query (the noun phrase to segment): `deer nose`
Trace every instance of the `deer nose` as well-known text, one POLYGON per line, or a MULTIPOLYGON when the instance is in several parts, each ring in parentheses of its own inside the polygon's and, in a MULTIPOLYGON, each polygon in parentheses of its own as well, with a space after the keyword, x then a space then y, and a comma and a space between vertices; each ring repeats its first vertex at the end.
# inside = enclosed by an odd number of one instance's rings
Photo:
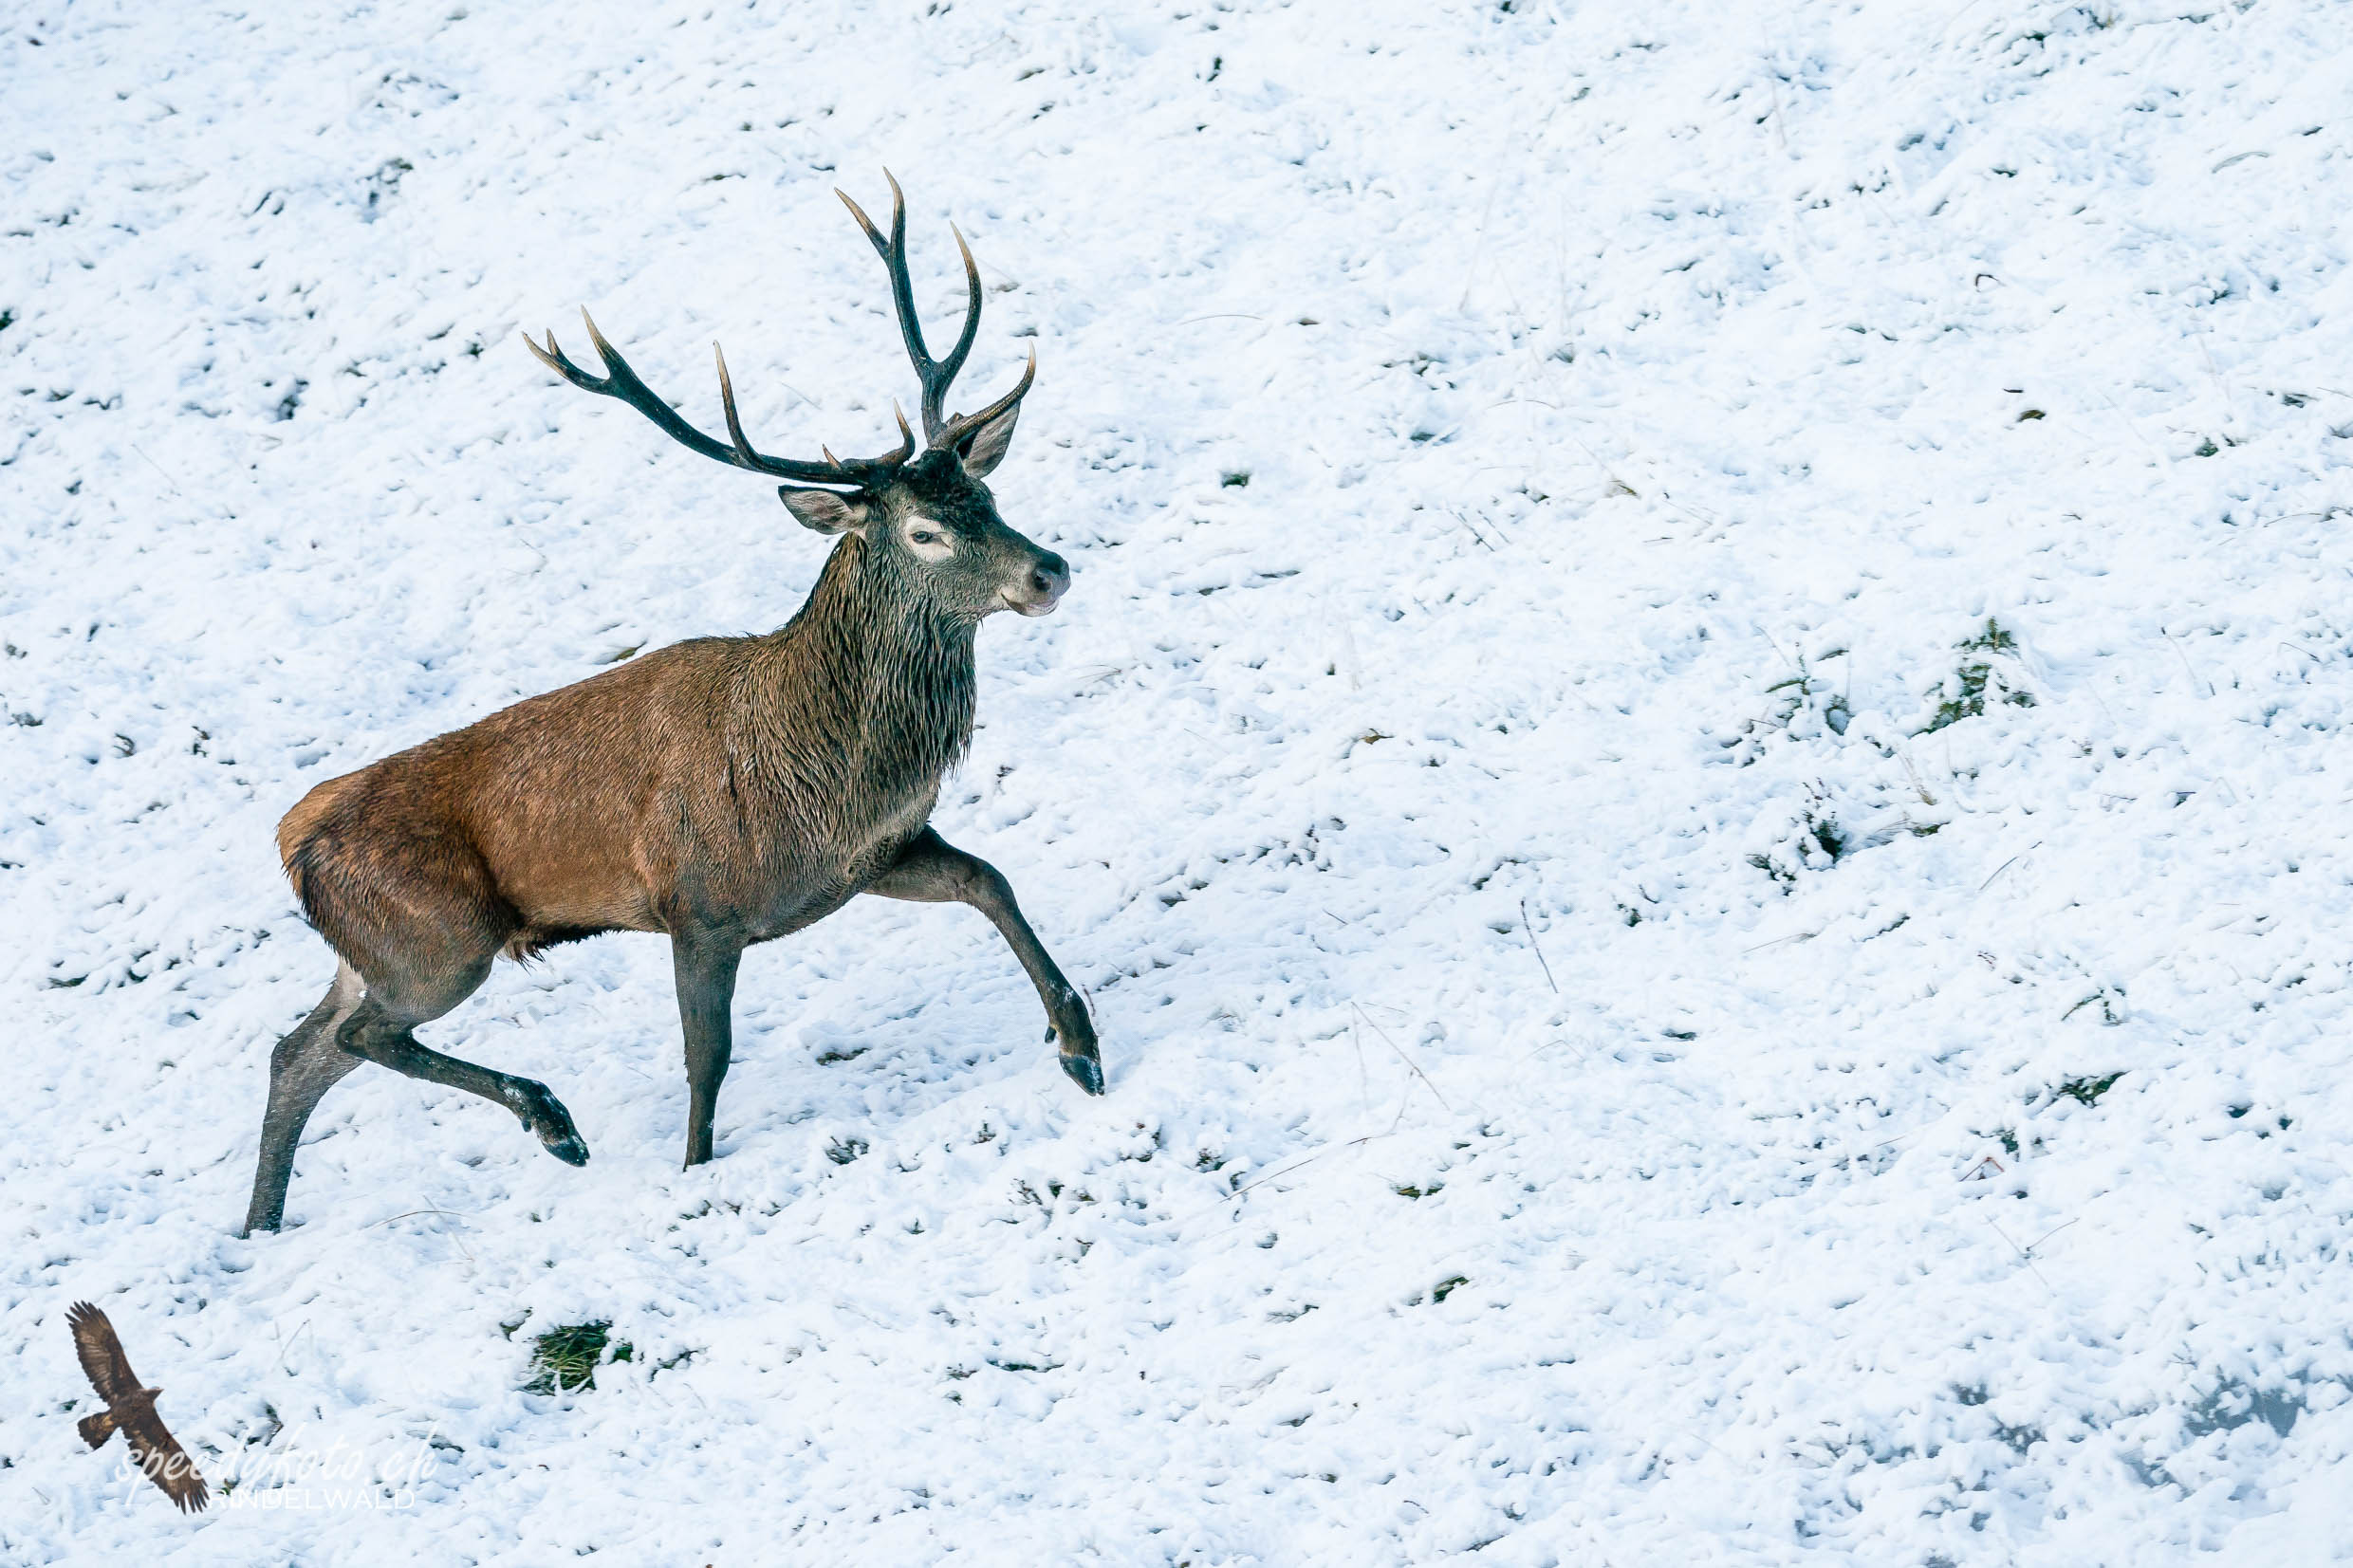
POLYGON ((1057 554, 1047 552, 1042 554, 1033 566, 1030 576, 1030 586, 1035 598, 1049 605, 1058 600, 1067 589, 1070 574, 1066 563, 1057 554))

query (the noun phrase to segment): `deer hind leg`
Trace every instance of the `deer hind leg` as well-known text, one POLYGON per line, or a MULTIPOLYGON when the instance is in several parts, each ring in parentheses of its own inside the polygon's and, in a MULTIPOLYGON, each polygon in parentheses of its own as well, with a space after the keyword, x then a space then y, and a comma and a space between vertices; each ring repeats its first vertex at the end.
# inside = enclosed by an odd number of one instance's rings
POLYGON ((337 1037, 342 1049, 356 1059, 374 1062, 407 1076, 464 1090, 508 1109, 557 1157, 573 1166, 585 1165, 589 1153, 567 1111, 544 1083, 471 1063, 422 1045, 415 1039, 414 1027, 452 1010, 479 986, 491 967, 491 953, 485 953, 474 963, 424 975, 396 973, 370 981, 365 997, 341 1025, 337 1037))
MULTIPOLYGON (((363 788, 328 801, 323 815, 291 814, 280 831, 288 872, 309 921, 328 941, 362 987, 355 999, 339 977, 339 1003, 331 1028, 314 1012, 327 1043, 324 1049, 305 1039, 302 1055, 332 1049, 343 1061, 315 1068, 329 1082, 364 1060, 415 1078, 463 1089, 506 1107, 559 1158, 580 1166, 589 1153, 568 1114, 544 1084, 457 1060, 417 1043, 413 1030, 454 1008, 477 988, 524 922, 499 893, 477 851, 453 826, 418 807, 396 777, 372 801, 363 788)), ((265 1142, 263 1171, 275 1177, 275 1193, 257 1186, 253 1214, 275 1223, 286 1182, 270 1162, 290 1158, 293 1133, 265 1142)), ((288 1080, 289 1109, 306 1083, 288 1080)), ((294 1036, 279 1051, 289 1055, 294 1036)))
POLYGON ((1095 1030, 1084 1000, 1060 970, 1021 913, 1008 881, 991 864, 951 845, 928 827, 911 842, 894 866, 862 891, 876 895, 917 901, 960 901, 981 911, 996 926, 1037 989, 1049 1020, 1047 1040, 1058 1042, 1060 1063, 1066 1075, 1089 1095, 1103 1095, 1105 1088, 1095 1030))
POLYGON ((257 1168, 243 1233, 278 1230, 292 1170, 293 1156, 308 1116, 327 1089, 361 1063, 338 1045, 336 1032, 360 1003, 364 989, 357 970, 341 963, 332 987, 306 1019, 279 1042, 272 1053, 269 1092, 261 1135, 257 1168))

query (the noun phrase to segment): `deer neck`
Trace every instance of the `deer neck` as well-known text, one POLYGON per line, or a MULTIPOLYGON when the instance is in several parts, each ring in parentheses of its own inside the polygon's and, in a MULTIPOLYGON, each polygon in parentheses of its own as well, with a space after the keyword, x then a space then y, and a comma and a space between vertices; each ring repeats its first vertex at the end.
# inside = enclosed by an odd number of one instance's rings
POLYGON ((943 614, 911 589, 891 563, 852 534, 836 545, 800 614, 772 639, 780 660, 770 691, 795 692, 794 711, 771 716, 785 727, 822 726, 845 769, 840 784, 894 797, 935 792, 940 778, 962 758, 971 739, 975 705, 974 622, 943 614))

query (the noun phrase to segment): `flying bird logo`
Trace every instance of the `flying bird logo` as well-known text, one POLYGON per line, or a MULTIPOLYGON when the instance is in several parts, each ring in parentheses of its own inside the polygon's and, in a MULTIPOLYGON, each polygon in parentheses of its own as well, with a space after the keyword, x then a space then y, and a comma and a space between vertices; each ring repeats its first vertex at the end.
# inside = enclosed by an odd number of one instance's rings
POLYGON ((105 1314, 88 1301, 75 1302, 66 1316, 82 1368, 107 1408, 78 1422, 79 1432, 94 1450, 120 1430, 134 1462, 183 1512, 203 1510, 209 1500, 208 1486, 189 1457, 160 1421, 155 1403, 162 1390, 143 1386, 130 1366, 120 1340, 105 1314))

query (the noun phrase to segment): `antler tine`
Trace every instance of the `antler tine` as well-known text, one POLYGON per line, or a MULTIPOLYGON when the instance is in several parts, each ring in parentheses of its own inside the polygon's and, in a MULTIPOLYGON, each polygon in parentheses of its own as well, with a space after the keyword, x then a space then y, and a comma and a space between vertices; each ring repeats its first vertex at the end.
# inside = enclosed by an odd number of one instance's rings
POLYGON ((550 329, 547 333, 547 346, 543 349, 527 331, 522 335, 526 346, 541 363, 576 386, 594 392, 603 391, 610 382, 589 375, 571 362, 561 351, 550 329))
MULTIPOLYGON (((764 472, 770 471, 769 462, 752 448, 741 424, 732 388, 732 383, 719 342, 713 341, 714 360, 722 394, 724 417, 734 447, 734 460, 741 466, 764 472)), ((830 465, 830 453, 826 453, 830 465)))
POLYGON ((886 239, 856 201, 838 188, 836 193, 855 217, 885 265, 893 293, 894 304, 906 348, 920 378, 927 382, 934 366, 924 343, 909 274, 904 242, 905 219, 903 196, 894 177, 884 171, 894 194, 894 206, 890 236, 886 239))
POLYGON ((902 190, 886 166, 882 171, 894 197, 891 237, 891 245, 903 265, 906 253, 905 241, 905 206, 902 190))
POLYGON ((876 249, 888 259, 887 242, 861 207, 847 193, 837 187, 834 192, 845 205, 876 249))
POLYGON ((935 448, 954 448, 967 436, 982 428, 1018 403, 1030 388, 1034 380, 1037 361, 1033 344, 1029 349, 1026 369, 1018 383, 1007 394, 975 414, 957 415, 946 422, 932 443, 935 448))
POLYGON ((959 228, 952 222, 950 230, 957 244, 967 275, 968 296, 966 315, 957 344, 941 365, 943 388, 960 370, 976 338, 983 303, 983 284, 973 254, 959 228))
POLYGON ((605 365, 609 376, 616 371, 637 384, 642 385, 598 329, 584 304, 581 311, 585 328, 602 362, 605 365))

